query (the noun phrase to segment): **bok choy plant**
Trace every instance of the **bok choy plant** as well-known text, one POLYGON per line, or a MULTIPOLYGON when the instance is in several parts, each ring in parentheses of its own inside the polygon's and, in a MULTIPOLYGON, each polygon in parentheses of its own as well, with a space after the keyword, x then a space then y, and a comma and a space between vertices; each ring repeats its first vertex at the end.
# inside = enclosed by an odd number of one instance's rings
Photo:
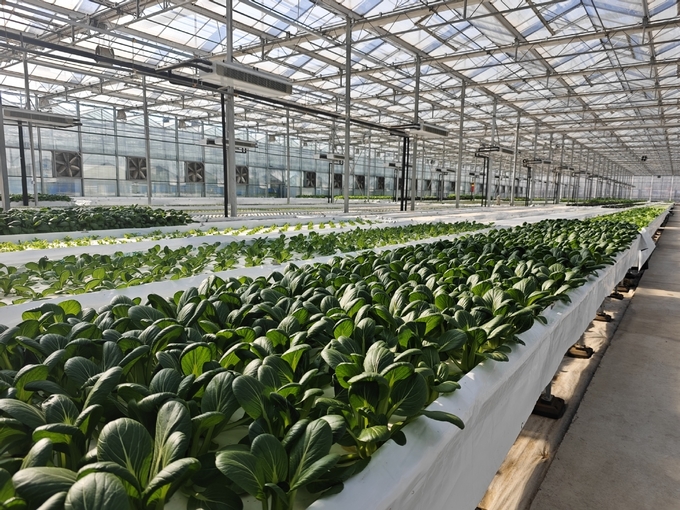
POLYGON ((522 334, 543 318, 546 307, 569 302, 570 292, 594 277, 638 236, 634 224, 605 221, 552 220, 460 238, 330 259, 327 263, 298 267, 292 264, 265 277, 219 278, 213 274, 201 284, 170 296, 150 295, 141 300, 119 296, 97 311, 70 299, 58 305, 46 303, 24 313, 17 327, 0 327, 0 508, 161 510, 171 498, 185 498, 187 509, 242 509, 243 499, 254 498, 269 510, 290 510, 301 493, 321 494, 340 490, 345 480, 362 470, 385 442, 406 443, 412 421, 432 418, 462 428, 459 417, 427 407, 459 387, 459 380, 480 363, 506 362, 522 342, 522 334))

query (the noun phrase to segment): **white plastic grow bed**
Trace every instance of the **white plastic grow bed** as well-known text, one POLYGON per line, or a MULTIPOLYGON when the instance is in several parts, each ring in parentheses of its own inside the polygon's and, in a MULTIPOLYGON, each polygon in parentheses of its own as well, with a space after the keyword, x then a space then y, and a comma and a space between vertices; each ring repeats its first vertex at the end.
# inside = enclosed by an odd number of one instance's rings
POLYGON ((483 363, 464 376, 459 390, 434 402, 429 409, 454 413, 464 421, 466 428, 461 430, 449 424, 421 418, 405 428, 408 443, 402 447, 390 442, 381 447, 363 472, 347 481, 341 493, 315 501, 308 509, 315 510, 369 509, 374 510, 409 510, 420 509, 473 510, 484 495, 492 479, 521 430, 540 394, 553 377, 567 349, 576 342, 593 318, 604 299, 623 278, 629 268, 645 262, 655 247, 650 238, 665 217, 665 210, 641 233, 628 250, 619 255, 615 264, 600 271, 597 278, 570 293, 571 304, 558 303, 544 312, 548 325, 537 324, 521 336, 526 345, 514 348, 507 363, 493 362, 483 363))

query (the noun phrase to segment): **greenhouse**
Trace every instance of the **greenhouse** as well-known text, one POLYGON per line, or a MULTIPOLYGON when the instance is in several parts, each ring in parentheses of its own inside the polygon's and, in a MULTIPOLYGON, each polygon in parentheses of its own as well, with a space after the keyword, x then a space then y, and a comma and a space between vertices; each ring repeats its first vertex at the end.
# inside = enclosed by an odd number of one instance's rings
POLYGON ((534 510, 678 508, 680 347, 677 341, 680 229, 674 214, 680 152, 680 3, 668 0, 2 0, 0 15, 0 510, 342 510, 534 510))

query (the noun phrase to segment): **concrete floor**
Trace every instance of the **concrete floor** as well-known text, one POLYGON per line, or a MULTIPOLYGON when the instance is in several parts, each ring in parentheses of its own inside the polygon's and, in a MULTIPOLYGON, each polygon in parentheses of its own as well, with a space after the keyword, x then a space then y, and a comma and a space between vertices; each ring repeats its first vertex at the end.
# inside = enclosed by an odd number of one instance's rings
POLYGON ((680 213, 670 219, 632 301, 596 373, 532 505, 530 510, 667 510, 680 509, 680 270, 680 213))

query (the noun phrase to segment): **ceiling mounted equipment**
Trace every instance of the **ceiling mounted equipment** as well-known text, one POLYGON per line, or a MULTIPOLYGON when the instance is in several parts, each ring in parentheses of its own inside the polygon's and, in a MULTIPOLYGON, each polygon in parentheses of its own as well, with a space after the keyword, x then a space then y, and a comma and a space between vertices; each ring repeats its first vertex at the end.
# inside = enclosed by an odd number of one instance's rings
MULTIPOLYGON (((248 149, 253 149, 258 147, 257 142, 247 140, 235 139, 235 151, 241 153, 246 153, 248 149)), ((222 148, 222 138, 205 138, 200 141, 198 145, 208 147, 222 148)), ((226 140, 227 147, 230 145, 229 140, 226 140)))
POLYGON ((16 123, 21 122, 30 123, 34 126, 57 128, 66 128, 81 125, 80 119, 62 115, 57 115, 50 113, 33 111, 20 108, 8 107, 3 107, 2 110, 4 122, 9 123, 16 123))
POLYGON ((292 94, 292 86, 291 82, 279 76, 266 72, 251 68, 235 62, 214 62, 211 63, 211 71, 200 71, 199 75, 202 81, 223 87, 233 87, 236 89, 254 93, 260 95, 273 98, 287 96, 292 94))
POLYGON ((411 136, 422 138, 445 138, 449 136, 449 131, 446 129, 435 125, 422 122, 398 127, 403 129, 411 136))
MULTIPOLYGON (((335 154, 319 153, 314 155, 315 159, 324 160, 334 164, 344 164, 345 155, 341 154, 335 154)), ((349 160, 353 160, 353 156, 349 156, 349 160)))

